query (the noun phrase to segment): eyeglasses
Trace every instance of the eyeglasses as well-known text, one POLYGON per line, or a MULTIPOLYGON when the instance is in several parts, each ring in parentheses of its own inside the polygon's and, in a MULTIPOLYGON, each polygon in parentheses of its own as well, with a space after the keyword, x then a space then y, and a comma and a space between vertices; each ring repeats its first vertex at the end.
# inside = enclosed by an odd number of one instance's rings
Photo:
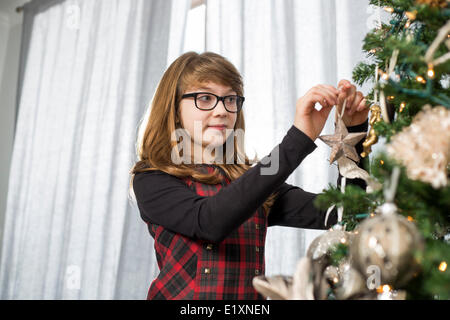
POLYGON ((224 105, 226 110, 231 113, 235 113, 239 112, 242 108, 245 98, 241 96, 235 95, 224 96, 220 97, 212 93, 204 92, 198 92, 194 93, 184 94, 181 99, 192 97, 194 97, 196 107, 201 110, 210 110, 214 109, 217 105, 219 101, 222 101, 224 105))

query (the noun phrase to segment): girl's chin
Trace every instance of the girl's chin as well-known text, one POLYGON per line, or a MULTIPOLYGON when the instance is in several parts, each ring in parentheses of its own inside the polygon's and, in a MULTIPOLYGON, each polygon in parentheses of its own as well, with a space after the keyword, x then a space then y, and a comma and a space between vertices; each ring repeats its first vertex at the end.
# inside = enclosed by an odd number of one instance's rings
POLYGON ((209 140, 203 141, 203 147, 215 148, 223 146, 223 145, 225 141, 223 139, 217 138, 219 139, 209 140))
POLYGON ((226 138, 223 134, 218 131, 216 132, 218 133, 205 133, 205 135, 203 137, 203 145, 206 146, 210 145, 211 147, 214 146, 214 147, 218 146, 223 145, 226 140, 226 138))

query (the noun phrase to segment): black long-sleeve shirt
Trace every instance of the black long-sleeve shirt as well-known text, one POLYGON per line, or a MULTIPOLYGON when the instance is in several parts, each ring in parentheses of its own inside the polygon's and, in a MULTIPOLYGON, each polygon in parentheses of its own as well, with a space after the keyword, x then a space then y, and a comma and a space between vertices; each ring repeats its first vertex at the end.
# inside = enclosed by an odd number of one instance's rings
MULTIPOLYGON (((257 208, 261 206, 271 193, 279 192, 269 213, 268 222, 269 227, 274 225, 318 229, 324 229, 336 223, 337 217, 335 208, 331 213, 326 227, 324 223, 326 211, 320 210, 313 206, 313 201, 318 194, 307 192, 296 186, 285 183, 286 179, 317 146, 309 137, 296 127, 292 125, 280 144, 275 147, 269 155, 265 157, 241 176, 224 187, 216 194, 212 196, 202 196, 197 194, 192 190, 179 178, 158 170, 136 174, 133 181, 133 187, 141 217, 145 222, 160 225, 172 231, 186 236, 214 242, 220 242, 232 231, 252 216, 257 208), (272 155, 274 161, 278 161, 278 171, 273 174, 263 175, 260 169, 268 170, 272 163, 272 155)), ((361 125, 347 128, 349 132, 366 132, 368 127, 367 121, 361 125)), ((348 184, 355 184, 365 187, 364 181, 359 179, 348 179, 348 184)), ((362 152, 362 139, 356 146, 358 153, 362 152)))

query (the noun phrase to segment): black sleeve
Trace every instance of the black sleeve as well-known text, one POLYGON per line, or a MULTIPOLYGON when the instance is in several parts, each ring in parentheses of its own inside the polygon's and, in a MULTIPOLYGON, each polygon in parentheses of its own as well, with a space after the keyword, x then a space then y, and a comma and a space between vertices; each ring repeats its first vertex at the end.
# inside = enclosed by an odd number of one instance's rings
MULTIPOLYGON (((312 229, 325 229, 324 222, 323 224, 326 212, 318 210, 313 204, 313 202, 317 194, 307 192, 296 186, 285 183, 277 190, 278 193, 275 201, 270 211, 268 219, 268 225, 272 226, 276 225, 312 229)), ((338 215, 334 214, 329 217, 328 221, 336 223, 338 215)))
POLYGON ((133 187, 141 217, 144 221, 164 226, 168 229, 186 236, 216 242, 220 242, 233 230, 250 218, 253 213, 262 205, 269 195, 279 188, 304 159, 309 154, 317 147, 311 139, 296 127, 292 125, 280 144, 275 147, 269 155, 265 157, 241 176, 223 188, 213 196, 206 197, 198 195, 185 184, 181 179, 160 171, 140 173, 136 174, 133 181, 133 187))
MULTIPOLYGON (((313 204, 314 199, 316 198, 317 194, 307 192, 296 186, 285 183, 278 189, 278 193, 269 215, 268 222, 269 226, 277 225, 302 228, 317 229, 326 229, 337 223, 337 211, 336 206, 330 213, 326 226, 325 223, 326 210, 318 210, 313 204)), ((349 132, 367 132, 368 126, 368 120, 360 125, 347 128, 349 132)), ((365 190, 366 184, 364 180, 360 179, 346 179, 346 185, 351 184, 359 186, 365 190)), ((355 147, 359 155, 363 150, 364 137, 355 147)), ((364 164, 361 159, 357 166, 364 169, 364 164)), ((340 186, 342 176, 339 174, 337 186, 340 186)))

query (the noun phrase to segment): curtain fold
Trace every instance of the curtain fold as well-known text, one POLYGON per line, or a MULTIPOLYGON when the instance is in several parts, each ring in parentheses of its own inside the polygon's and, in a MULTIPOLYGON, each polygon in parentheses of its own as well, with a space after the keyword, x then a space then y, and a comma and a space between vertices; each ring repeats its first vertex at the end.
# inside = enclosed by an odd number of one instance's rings
POLYGON ((10 177, 0 269, 0 299, 145 299, 149 285, 157 270, 152 240, 145 225, 141 220, 136 206, 128 197, 129 171, 135 160, 135 141, 139 122, 171 57, 181 55, 183 32, 191 0, 106 0, 84 1, 40 0, 27 3, 24 9, 24 22, 19 92, 20 100, 10 177))
MULTIPOLYGON (((293 123, 296 101, 316 84, 328 84, 336 86, 339 80, 344 78, 351 81, 351 72, 358 62, 364 59, 361 50, 363 37, 373 25, 368 25, 369 15, 367 0, 319 0, 315 1, 297 0, 206 0, 206 50, 219 53, 227 57, 241 72, 244 78, 246 102, 243 110, 246 121, 246 150, 251 158, 255 153, 261 158, 268 154, 275 145, 279 143, 293 123)), ((304 255, 310 242, 323 231, 278 227, 273 227, 268 230, 266 253, 266 274, 293 274, 298 259, 304 255)), ((319 193, 330 183, 336 184, 337 170, 336 165, 330 166, 328 161, 330 149, 317 139, 318 148, 308 156, 289 178, 287 182, 300 187, 307 191, 319 193)), ((328 134, 334 131, 334 112, 332 112, 322 134, 328 134)))

